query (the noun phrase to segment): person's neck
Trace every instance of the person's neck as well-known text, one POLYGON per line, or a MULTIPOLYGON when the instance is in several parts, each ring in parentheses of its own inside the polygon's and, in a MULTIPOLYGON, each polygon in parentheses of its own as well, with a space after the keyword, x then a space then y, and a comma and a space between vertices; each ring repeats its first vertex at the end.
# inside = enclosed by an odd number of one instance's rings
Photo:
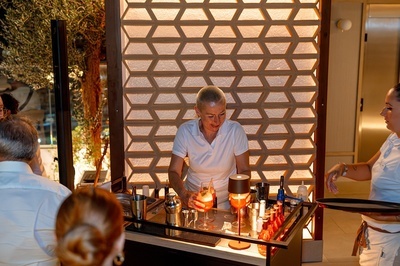
POLYGON ((216 137, 218 132, 214 132, 208 131, 204 128, 202 123, 200 119, 199 126, 199 128, 202 133, 204 137, 207 141, 208 142, 211 144, 216 137))

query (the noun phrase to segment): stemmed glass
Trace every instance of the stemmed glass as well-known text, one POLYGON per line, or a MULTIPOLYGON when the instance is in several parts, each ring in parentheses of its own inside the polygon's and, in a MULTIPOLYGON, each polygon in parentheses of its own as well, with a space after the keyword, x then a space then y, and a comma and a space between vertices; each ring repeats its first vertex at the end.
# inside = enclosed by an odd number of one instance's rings
MULTIPOLYGON (((213 204, 212 208, 217 207, 215 206, 214 206, 216 202, 216 191, 213 184, 213 180, 212 178, 208 184, 208 189, 210 193, 211 191, 213 198, 213 204)), ((205 218, 204 218, 208 224, 212 223, 214 221, 214 217, 209 215, 210 212, 208 211, 206 212, 205 213, 205 218)))
POLYGON ((197 200, 203 203, 204 204, 200 209, 199 207, 199 211, 202 211, 204 214, 204 218, 203 216, 202 223, 197 227, 200 229, 204 230, 208 230, 209 228, 209 224, 210 220, 208 217, 208 211, 212 208, 213 204, 213 197, 212 190, 210 185, 211 183, 206 182, 202 182, 200 188, 200 190, 198 195, 197 200))

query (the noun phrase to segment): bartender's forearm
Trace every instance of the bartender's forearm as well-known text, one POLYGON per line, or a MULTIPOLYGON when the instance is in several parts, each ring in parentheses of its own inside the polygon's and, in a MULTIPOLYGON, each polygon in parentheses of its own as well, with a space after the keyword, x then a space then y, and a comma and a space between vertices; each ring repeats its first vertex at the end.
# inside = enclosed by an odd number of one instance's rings
POLYGON ((251 179, 251 172, 249 162, 249 151, 247 151, 242 154, 238 156, 235 157, 236 161, 237 174, 239 174, 248 175, 251 179))
POLYGON ((239 172, 238 170, 238 174, 248 175, 251 179, 251 170, 249 169, 247 170, 243 170, 239 172))
POLYGON ((179 174, 175 172, 170 172, 168 173, 170 185, 178 195, 184 203, 186 205, 188 204, 188 200, 189 196, 188 195, 188 191, 185 189, 183 181, 179 174))
POLYGON ((181 178, 178 174, 179 173, 173 172, 169 172, 168 175, 170 185, 179 196, 183 193, 184 193, 185 189, 183 184, 183 180, 181 178))

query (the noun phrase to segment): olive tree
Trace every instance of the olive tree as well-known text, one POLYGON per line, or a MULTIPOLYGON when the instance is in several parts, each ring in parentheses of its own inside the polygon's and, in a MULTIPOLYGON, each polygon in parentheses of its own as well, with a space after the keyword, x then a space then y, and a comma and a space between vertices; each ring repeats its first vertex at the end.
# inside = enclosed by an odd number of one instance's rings
POLYGON ((105 100, 100 78, 100 64, 105 55, 104 51, 105 31, 105 8, 104 0, 0 0, 0 7, 5 15, 0 19, 1 45, 3 59, 0 65, 0 72, 12 79, 21 81, 35 89, 53 87, 52 45, 51 36, 51 20, 65 20, 67 27, 68 64, 71 94, 73 98, 74 111, 73 115, 83 131, 82 136, 90 152, 87 156, 95 159, 91 161, 97 165, 101 156, 102 108, 105 100))

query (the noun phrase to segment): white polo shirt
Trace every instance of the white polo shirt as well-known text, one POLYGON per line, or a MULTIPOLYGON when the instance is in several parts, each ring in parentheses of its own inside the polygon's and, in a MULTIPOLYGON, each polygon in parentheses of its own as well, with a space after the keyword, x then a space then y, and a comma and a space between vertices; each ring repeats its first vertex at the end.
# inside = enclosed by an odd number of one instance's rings
POLYGON ((0 265, 57 265, 59 264, 54 252, 56 241, 54 230, 57 212, 59 207, 63 201, 71 192, 65 186, 41 176, 34 175, 29 165, 23 162, 11 161, 0 162, 0 265))
POLYGON ((229 205, 225 204, 228 200, 228 193, 227 189, 229 177, 237 172, 235 157, 242 154, 248 150, 248 140, 243 128, 238 122, 226 119, 220 128, 214 141, 210 144, 204 137, 199 128, 199 118, 184 123, 180 126, 177 133, 174 141, 172 153, 182 158, 188 157, 189 161, 189 167, 185 184, 186 189, 193 191, 198 191, 202 182, 209 182, 213 177, 213 183, 217 193, 218 201, 218 207, 226 209, 229 205))
MULTIPOLYGON (((369 198, 371 200, 384 201, 400 203, 400 139, 392 132, 380 149, 380 156, 373 166, 372 169, 372 173, 371 186, 369 198)), ((390 223, 381 221, 377 221, 363 215, 363 219, 370 225, 393 232, 400 231, 400 223, 390 223)))

